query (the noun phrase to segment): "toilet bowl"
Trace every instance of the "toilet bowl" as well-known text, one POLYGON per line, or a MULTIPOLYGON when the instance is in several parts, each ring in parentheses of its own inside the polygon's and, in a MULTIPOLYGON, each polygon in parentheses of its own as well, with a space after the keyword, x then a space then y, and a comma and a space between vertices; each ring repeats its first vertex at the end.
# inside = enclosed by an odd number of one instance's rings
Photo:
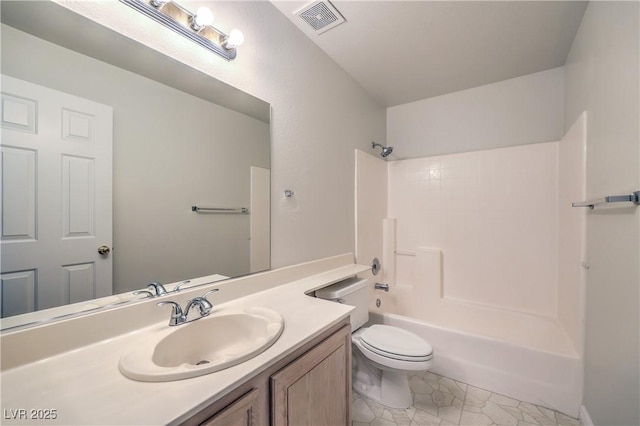
POLYGON ((374 325, 356 330, 352 335, 353 351, 353 389, 360 394, 383 405, 393 408, 406 408, 412 405, 413 399, 408 380, 409 372, 426 371, 431 368, 433 353, 431 345, 418 336, 400 328, 384 325, 374 325))
POLYGON ((426 371, 431 368, 433 350, 430 344, 419 336, 401 328, 379 324, 363 327, 368 320, 368 296, 371 286, 368 280, 355 277, 316 291, 317 297, 355 306, 356 308, 351 315, 353 353, 352 372, 353 390, 369 399, 391 408, 408 408, 413 402, 408 378, 409 372, 426 371))

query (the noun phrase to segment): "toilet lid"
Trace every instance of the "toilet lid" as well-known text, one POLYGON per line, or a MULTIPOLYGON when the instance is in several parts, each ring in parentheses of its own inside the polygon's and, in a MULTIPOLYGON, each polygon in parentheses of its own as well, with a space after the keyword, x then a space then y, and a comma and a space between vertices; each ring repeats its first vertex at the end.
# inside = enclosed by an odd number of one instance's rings
POLYGON ((391 326, 383 325, 372 325, 361 334, 360 339, 368 348, 381 355, 396 358, 400 357, 407 360, 422 360, 429 359, 432 355, 433 350, 431 345, 423 339, 413 333, 403 329, 391 326))

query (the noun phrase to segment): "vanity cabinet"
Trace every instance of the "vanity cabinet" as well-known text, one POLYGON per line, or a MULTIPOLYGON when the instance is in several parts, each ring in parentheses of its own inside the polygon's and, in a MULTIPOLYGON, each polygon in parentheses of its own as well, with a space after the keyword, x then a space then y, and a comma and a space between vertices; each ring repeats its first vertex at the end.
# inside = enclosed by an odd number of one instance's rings
POLYGON ((271 377, 272 426, 301 425, 349 425, 351 357, 350 327, 345 326, 329 338, 281 370, 271 377))
POLYGON ((218 426, 223 425, 273 426, 330 425, 350 425, 351 381, 351 330, 348 318, 327 331, 245 383, 239 386, 217 401, 185 421, 183 425, 218 426))
POLYGON ((204 426, 243 425, 261 425, 263 420, 260 415, 260 389, 254 389, 225 408, 219 413, 210 418, 200 425, 204 426))

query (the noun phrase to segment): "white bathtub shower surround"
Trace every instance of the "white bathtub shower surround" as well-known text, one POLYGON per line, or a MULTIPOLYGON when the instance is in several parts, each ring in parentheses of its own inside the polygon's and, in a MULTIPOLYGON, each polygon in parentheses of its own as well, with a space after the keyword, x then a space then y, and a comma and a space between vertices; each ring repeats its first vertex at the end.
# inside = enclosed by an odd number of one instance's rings
POLYGON ((523 312, 516 309, 510 309, 448 298, 444 295, 445 272, 443 270, 443 255, 441 250, 419 246, 413 254, 398 255, 398 271, 402 271, 389 296, 379 296, 387 307, 380 312, 391 312, 470 335, 481 336, 531 348, 530 349, 576 357, 578 354, 558 320, 554 317, 523 312))
POLYGON ((397 326, 421 329, 423 336, 431 342, 431 334, 438 336, 433 343, 435 353, 444 355, 435 359, 434 371, 465 382, 576 416, 581 402, 585 256, 584 245, 585 210, 571 208, 571 202, 584 199, 586 117, 584 113, 561 141, 391 162, 387 163, 388 197, 384 203, 376 197, 367 197, 359 193, 372 190, 366 175, 357 184, 359 211, 372 211, 379 222, 375 226, 373 217, 359 223, 358 232, 380 233, 384 244, 376 249, 383 257, 384 278, 390 285, 390 293, 376 292, 373 300, 380 299, 382 306, 370 305, 372 311, 390 318, 403 317, 397 326), (386 217, 377 213, 385 203, 387 207, 386 217))
MULTIPOLYGON (((443 265, 446 276, 442 291, 444 298, 481 304, 554 317, 557 308, 556 281, 557 259, 557 210, 558 142, 551 142, 490 150, 399 161, 389 163, 389 188, 388 217, 397 218, 397 250, 404 252, 415 252, 417 247, 441 248, 443 252, 443 265)), ((403 267, 405 256, 397 258, 397 284, 407 283, 413 278, 407 264, 403 267)))
POLYGON ((584 326, 586 293, 586 273, 588 266, 588 259, 586 249, 586 208, 575 208, 571 206, 572 202, 586 200, 586 153, 587 113, 583 112, 559 143, 559 150, 558 229, 558 295, 558 308, 557 317, 575 347, 582 354, 584 343, 584 326))

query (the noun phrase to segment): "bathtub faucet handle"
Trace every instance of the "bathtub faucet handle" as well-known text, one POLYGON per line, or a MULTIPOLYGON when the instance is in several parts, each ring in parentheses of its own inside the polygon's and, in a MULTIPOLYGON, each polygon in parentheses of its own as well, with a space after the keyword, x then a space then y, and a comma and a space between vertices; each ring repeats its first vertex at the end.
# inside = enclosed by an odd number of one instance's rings
POLYGON ((382 290, 386 292, 390 291, 389 290, 389 285, 384 283, 375 283, 375 289, 378 290, 382 290))

